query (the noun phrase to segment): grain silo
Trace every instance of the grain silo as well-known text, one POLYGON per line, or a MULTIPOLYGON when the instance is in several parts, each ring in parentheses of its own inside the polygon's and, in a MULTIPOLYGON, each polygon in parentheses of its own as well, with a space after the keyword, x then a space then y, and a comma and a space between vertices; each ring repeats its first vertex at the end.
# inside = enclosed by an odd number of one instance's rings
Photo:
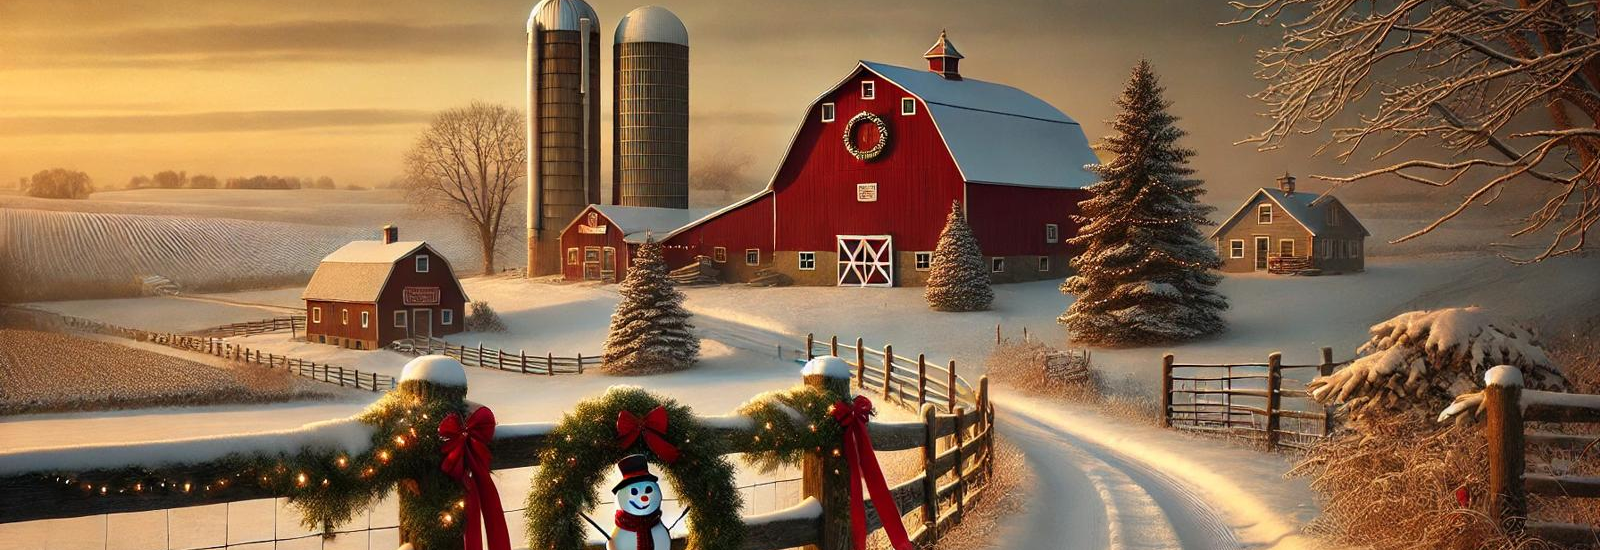
POLYGON ((613 73, 614 99, 613 166, 612 203, 620 205, 688 209, 689 48, 686 27, 672 12, 658 6, 645 6, 633 10, 620 21, 615 34, 613 73))
POLYGON ((558 274, 561 268, 560 231, 587 205, 600 202, 600 119, 599 115, 600 55, 599 20, 594 10, 582 0, 543 0, 534 7, 527 24, 528 178, 528 275, 558 274))

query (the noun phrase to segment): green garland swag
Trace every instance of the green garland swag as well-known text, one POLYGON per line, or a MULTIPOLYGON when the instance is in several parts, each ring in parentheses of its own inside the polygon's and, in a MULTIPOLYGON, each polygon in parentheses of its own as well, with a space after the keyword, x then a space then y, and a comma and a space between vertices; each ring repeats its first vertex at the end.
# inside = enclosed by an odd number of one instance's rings
POLYGON ((753 398, 737 410, 737 414, 752 419, 756 428, 755 433, 740 446, 746 463, 766 474, 781 467, 799 465, 807 452, 832 452, 842 439, 842 428, 830 417, 829 408, 843 398, 821 389, 802 385, 786 390, 763 393, 753 398))
POLYGON ((615 386, 599 397, 580 402, 546 438, 547 444, 539 454, 541 464, 528 497, 526 513, 530 549, 574 550, 585 546, 587 525, 577 515, 593 509, 598 502, 596 487, 619 459, 631 454, 642 453, 665 472, 663 478, 672 484, 684 505, 689 507, 690 524, 689 547, 702 550, 735 550, 742 547, 746 528, 738 513, 743 500, 734 483, 734 468, 723 456, 729 452, 723 440, 694 416, 692 410, 669 398, 659 397, 634 386, 615 386), (660 405, 668 413, 668 428, 665 439, 679 450, 680 458, 674 464, 663 464, 641 440, 625 450, 617 445, 615 424, 619 411, 629 411, 641 417, 660 405))

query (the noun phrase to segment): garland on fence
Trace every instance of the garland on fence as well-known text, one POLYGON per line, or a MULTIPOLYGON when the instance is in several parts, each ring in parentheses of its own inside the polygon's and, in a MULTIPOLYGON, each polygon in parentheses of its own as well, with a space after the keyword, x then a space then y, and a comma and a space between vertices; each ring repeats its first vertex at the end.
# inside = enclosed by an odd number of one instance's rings
POLYGON ((781 467, 799 465, 807 452, 837 451, 842 437, 842 426, 830 419, 829 410, 840 397, 819 388, 801 385, 790 389, 759 394, 738 409, 736 414, 752 419, 757 428, 744 452, 744 461, 764 473, 771 472, 781 467))

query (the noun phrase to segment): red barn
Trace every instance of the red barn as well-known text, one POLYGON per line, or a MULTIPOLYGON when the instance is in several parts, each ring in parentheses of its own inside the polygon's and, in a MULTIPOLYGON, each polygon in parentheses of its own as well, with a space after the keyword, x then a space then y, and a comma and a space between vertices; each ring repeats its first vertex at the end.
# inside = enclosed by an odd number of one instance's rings
POLYGON ((358 349, 377 349, 397 340, 415 336, 440 336, 462 332, 464 323, 466 296, 446 259, 423 241, 398 242, 398 228, 385 226, 383 241, 356 241, 345 245, 322 260, 302 295, 306 303, 307 341, 358 349))
POLYGON ((864 61, 813 102, 768 187, 755 195, 657 237, 667 248, 669 264, 678 268, 700 254, 714 258, 725 280, 748 281, 761 269, 783 273, 801 285, 918 286, 925 281, 932 254, 952 203, 960 202, 989 262, 996 283, 1064 277, 1072 249, 1065 243, 1078 229, 1072 218, 1096 177, 1084 167, 1097 161, 1078 123, 1049 104, 1017 88, 962 77, 957 70, 961 56, 943 35, 925 55, 929 65, 926 71, 864 61))

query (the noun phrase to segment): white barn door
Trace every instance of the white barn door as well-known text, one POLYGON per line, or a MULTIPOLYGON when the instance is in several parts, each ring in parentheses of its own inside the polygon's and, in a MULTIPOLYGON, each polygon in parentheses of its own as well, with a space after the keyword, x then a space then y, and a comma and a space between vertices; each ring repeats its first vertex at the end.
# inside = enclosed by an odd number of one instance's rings
POLYGON ((893 262, 894 258, 891 235, 837 235, 837 252, 838 286, 885 287, 893 287, 893 262))

